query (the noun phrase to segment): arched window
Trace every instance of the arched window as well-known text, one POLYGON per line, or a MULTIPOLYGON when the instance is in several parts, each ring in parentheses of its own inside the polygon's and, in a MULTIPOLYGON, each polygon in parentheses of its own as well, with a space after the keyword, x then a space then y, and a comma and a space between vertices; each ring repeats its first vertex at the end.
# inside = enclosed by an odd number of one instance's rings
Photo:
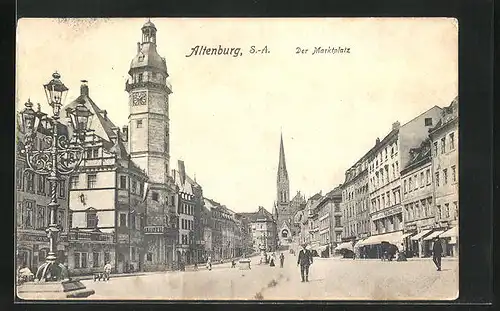
POLYGON ((288 230, 287 229, 283 229, 282 232, 282 236, 283 238, 287 238, 288 236, 288 230))

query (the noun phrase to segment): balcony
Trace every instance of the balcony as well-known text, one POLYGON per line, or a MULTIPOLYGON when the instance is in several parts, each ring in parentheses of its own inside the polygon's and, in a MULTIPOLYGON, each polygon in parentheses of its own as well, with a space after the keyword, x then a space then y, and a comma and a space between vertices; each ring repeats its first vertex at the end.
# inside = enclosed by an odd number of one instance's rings
POLYGON ((150 87, 159 89, 170 93, 171 87, 170 83, 168 81, 164 84, 162 84, 150 81, 144 81, 140 82, 130 83, 127 81, 125 84, 125 90, 128 92, 132 90, 133 89, 143 87, 150 87))

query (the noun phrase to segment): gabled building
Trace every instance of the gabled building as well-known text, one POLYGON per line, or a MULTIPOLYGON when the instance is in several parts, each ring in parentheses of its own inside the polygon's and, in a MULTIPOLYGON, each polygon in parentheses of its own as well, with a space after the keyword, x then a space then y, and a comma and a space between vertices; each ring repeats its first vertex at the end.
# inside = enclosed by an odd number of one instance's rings
POLYGON ((91 125, 92 132, 87 135, 85 142, 85 153, 79 168, 70 178, 69 204, 69 221, 71 229, 68 236, 70 248, 68 256, 68 266, 72 274, 86 274, 96 271, 100 271, 107 261, 111 264, 116 272, 137 271, 143 269, 145 251, 143 231, 146 213, 144 198, 145 190, 145 184, 148 179, 145 171, 137 166, 130 158, 125 146, 127 139, 108 117, 107 112, 99 108, 90 97, 87 81, 82 81, 80 96, 65 107, 72 108, 82 102, 94 115, 93 121, 91 125))

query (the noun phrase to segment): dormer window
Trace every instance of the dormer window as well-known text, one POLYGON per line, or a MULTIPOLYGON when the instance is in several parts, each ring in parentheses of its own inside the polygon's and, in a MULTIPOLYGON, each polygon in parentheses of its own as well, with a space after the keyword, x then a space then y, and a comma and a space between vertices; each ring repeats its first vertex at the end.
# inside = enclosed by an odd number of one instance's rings
POLYGON ((138 58, 138 59, 140 62, 144 61, 144 56, 145 58, 144 54, 141 53, 138 58))

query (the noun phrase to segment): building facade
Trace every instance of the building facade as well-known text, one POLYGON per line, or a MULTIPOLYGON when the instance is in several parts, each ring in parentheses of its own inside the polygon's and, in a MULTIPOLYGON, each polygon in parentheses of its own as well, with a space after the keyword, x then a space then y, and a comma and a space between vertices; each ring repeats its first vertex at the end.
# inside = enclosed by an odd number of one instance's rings
POLYGON ((422 257, 430 255, 430 243, 425 239, 432 230, 434 226, 435 209, 434 198, 434 188, 432 174, 432 170, 430 140, 426 139, 421 146, 410 150, 410 160, 407 166, 401 170, 401 177, 403 185, 403 194, 402 201, 403 209, 404 231, 405 235, 410 235, 403 242, 403 249, 407 257, 422 257))
POLYGON ((432 167, 434 179, 434 186, 436 213, 435 215, 436 229, 440 231, 447 230, 439 235, 443 242, 445 255, 458 257, 459 248, 458 235, 459 196, 458 155, 458 143, 459 139, 458 134, 458 113, 459 101, 457 96, 448 107, 444 108, 439 121, 433 129, 429 133, 432 145, 432 167))
POLYGON ((403 212, 401 204, 401 187, 400 170, 407 165, 410 160, 409 149, 418 147, 428 135, 428 131, 438 120, 442 109, 435 106, 400 127, 399 121, 393 124, 391 132, 381 141, 377 138, 375 146, 371 150, 368 162, 369 193, 370 199, 371 237, 358 242, 358 246, 369 246, 366 255, 370 257, 380 257, 384 250, 379 246, 383 241, 401 248, 403 238, 403 212))
POLYGON ((276 222, 271 213, 267 211, 264 207, 259 207, 257 212, 251 213, 239 213, 240 217, 244 217, 250 225, 252 243, 251 244, 254 252, 266 251, 267 252, 273 252, 277 250, 277 227, 276 222))
MULTIPOLYGON (((50 185, 46 175, 37 174, 30 170, 25 158, 21 153, 24 146, 24 135, 19 127, 16 127, 17 145, 15 164, 16 186, 16 214, 16 260, 17 268, 27 266, 34 274, 40 265, 44 264, 49 248, 49 239, 45 230, 49 226, 50 212, 48 205, 51 200, 50 193, 50 185)), ((66 262, 69 250, 68 239, 68 225, 67 216, 69 212, 68 203, 68 179, 64 179, 57 186, 57 195, 59 206, 56 218, 61 233, 56 254, 61 262, 66 262)), ((34 141, 34 150, 42 150, 50 147, 45 139, 52 134, 45 123, 41 122, 34 141)), ((66 128, 59 124, 59 133, 66 133, 66 128)))
POLYGON ((341 241, 342 228, 341 221, 341 210, 342 190, 340 185, 328 193, 319 201, 316 208, 318 216, 317 222, 319 246, 318 247, 318 252, 321 257, 329 257, 332 255, 335 248, 341 241))

